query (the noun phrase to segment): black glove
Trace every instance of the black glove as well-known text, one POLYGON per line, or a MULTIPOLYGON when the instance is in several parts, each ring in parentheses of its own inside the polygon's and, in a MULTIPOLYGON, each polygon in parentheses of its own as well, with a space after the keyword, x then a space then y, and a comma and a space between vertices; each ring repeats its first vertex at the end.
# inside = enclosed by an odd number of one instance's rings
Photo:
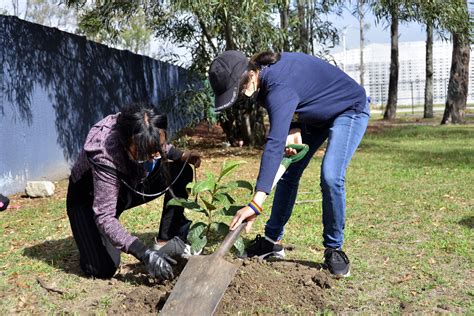
POLYGON ((157 251, 159 255, 164 256, 166 255, 174 259, 179 259, 186 256, 187 255, 189 255, 189 251, 186 246, 187 246, 182 239, 176 236, 170 240, 164 245, 159 247, 156 243, 155 245, 152 249, 157 251))
POLYGON ((161 256, 157 251, 151 249, 147 249, 141 261, 145 264, 150 275, 159 279, 164 280, 168 280, 174 278, 173 271, 170 263, 176 264, 176 262, 168 256, 166 255, 161 256))
POLYGON ((150 275, 159 279, 164 280, 172 279, 174 277, 171 265, 169 264, 176 264, 176 261, 171 258, 166 254, 160 255, 157 251, 150 249, 144 245, 141 241, 137 239, 131 244, 129 248, 129 252, 133 255, 143 263, 144 263, 150 275))

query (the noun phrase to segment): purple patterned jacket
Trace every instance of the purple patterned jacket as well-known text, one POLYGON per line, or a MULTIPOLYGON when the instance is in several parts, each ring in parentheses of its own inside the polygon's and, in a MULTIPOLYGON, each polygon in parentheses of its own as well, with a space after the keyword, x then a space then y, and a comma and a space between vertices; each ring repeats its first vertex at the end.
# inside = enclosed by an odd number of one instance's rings
MULTIPOLYGON (((136 184, 146 177, 145 169, 129 168, 133 165, 130 160, 127 153, 122 146, 116 126, 117 119, 121 113, 107 116, 92 127, 86 139, 84 147, 79 156, 71 171, 71 180, 76 183, 87 171, 91 170, 93 179, 93 209, 95 222, 99 230, 103 235, 108 237, 111 243, 117 248, 128 253, 129 246, 138 238, 129 233, 120 223, 116 217, 117 210, 116 208, 119 196, 119 192, 121 183, 118 174, 126 177, 130 184, 136 184), (106 168, 102 168, 97 166, 106 166, 106 168)), ((167 144, 164 149, 168 159, 173 160, 179 160, 183 153, 171 145, 167 144)))

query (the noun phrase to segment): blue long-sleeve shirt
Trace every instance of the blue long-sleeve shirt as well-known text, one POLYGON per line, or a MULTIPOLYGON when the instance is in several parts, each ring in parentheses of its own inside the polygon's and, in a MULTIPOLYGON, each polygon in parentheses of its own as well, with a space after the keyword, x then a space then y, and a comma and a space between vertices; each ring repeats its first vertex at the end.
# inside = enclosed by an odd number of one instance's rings
POLYGON ((268 112, 270 124, 270 129, 262 157, 259 174, 256 185, 256 190, 270 193, 273 181, 284 153, 284 149, 289 130, 293 117, 297 117, 298 122, 311 125, 329 122, 345 111, 362 112, 366 103, 366 97, 365 90, 356 82, 340 69, 316 57, 300 53, 282 53, 279 61, 262 69, 260 73, 260 87, 259 98, 268 112))

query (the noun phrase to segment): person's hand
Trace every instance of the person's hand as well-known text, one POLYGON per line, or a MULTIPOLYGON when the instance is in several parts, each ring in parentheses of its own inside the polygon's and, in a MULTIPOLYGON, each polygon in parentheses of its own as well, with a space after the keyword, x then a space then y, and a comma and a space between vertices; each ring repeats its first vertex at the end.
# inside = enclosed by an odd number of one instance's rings
POLYGON ((176 236, 169 240, 162 246, 157 249, 156 250, 160 256, 168 256, 174 259, 178 259, 184 257, 186 254, 186 250, 187 246, 183 240, 180 237, 176 236))
MULTIPOLYGON (((291 144, 302 144, 301 128, 295 128, 290 130, 289 134, 287 137, 286 146, 287 146, 291 144)), ((296 155, 297 151, 296 150, 291 148, 285 147, 285 155, 289 156, 296 155)))
POLYGON ((199 152, 192 150, 190 151, 185 151, 182 156, 180 161, 187 162, 193 165, 197 168, 199 168, 201 164, 201 157, 199 152))
POLYGON ((256 218, 257 217, 255 213, 249 206, 246 206, 238 210, 236 214, 232 220, 230 226, 230 230, 235 230, 240 224, 246 220, 247 222, 245 230, 246 230, 246 233, 249 233, 256 218))
POLYGON ((147 249, 142 259, 142 261, 145 265, 149 274, 152 276, 161 280, 168 280, 174 278, 173 272, 172 268, 170 264, 176 264, 176 261, 166 255, 161 256, 157 250, 147 249))

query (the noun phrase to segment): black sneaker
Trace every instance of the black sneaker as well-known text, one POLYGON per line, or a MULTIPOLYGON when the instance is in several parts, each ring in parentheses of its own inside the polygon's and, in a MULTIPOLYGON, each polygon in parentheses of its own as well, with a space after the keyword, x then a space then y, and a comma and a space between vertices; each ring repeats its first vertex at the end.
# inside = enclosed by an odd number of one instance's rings
POLYGON ((270 257, 283 258, 285 257, 283 246, 275 243, 266 237, 262 237, 261 235, 257 235, 255 239, 251 243, 245 250, 242 258, 249 258, 257 256, 261 259, 266 259, 270 257))
POLYGON ((350 277, 350 262, 348 257, 343 251, 338 249, 326 248, 324 252, 324 256, 325 260, 324 264, 330 272, 330 273, 336 277, 350 277))

